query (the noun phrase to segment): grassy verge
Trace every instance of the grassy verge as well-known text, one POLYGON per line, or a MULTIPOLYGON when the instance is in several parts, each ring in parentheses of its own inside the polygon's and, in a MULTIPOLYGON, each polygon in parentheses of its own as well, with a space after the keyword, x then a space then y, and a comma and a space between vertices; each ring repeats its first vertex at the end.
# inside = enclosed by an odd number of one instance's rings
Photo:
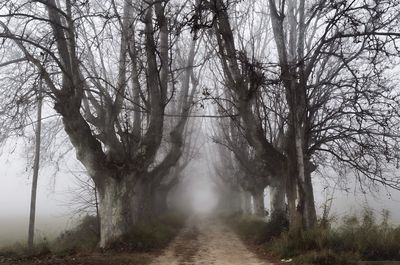
POLYGON ((132 226, 131 230, 126 234, 121 237, 108 246, 107 250, 122 251, 150 251, 164 248, 172 241, 184 225, 185 219, 182 215, 178 214, 168 214, 163 216, 151 223, 147 224, 143 224, 132 226))
POLYGON ((287 228, 283 223, 280 225, 275 222, 269 222, 251 217, 236 217, 229 219, 229 223, 240 236, 246 241, 257 245, 265 251, 280 259, 287 259, 292 258, 296 263, 303 264, 339 264, 343 265, 350 264, 360 264, 360 260, 377 261, 381 261, 400 260, 400 228, 389 224, 389 216, 386 211, 383 215, 382 221, 378 222, 375 216, 371 210, 366 209, 361 216, 346 216, 342 221, 338 227, 333 228, 325 226, 319 226, 309 231, 294 234, 289 232, 287 228))
MULTIPOLYGON (((3 264, 2 260, 14 261, 28 260, 32 259, 39 260, 48 260, 50 256, 54 260, 58 258, 67 258, 73 256, 94 256, 98 260, 98 251, 99 231, 96 218, 87 215, 76 228, 64 232, 54 240, 50 242, 44 239, 37 243, 31 251, 24 244, 16 244, 6 247, 0 249, 0 263, 3 264)), ((147 224, 133 226, 130 232, 122 236, 106 249, 102 251, 105 256, 116 252, 121 253, 158 251, 163 248, 178 234, 179 230, 183 227, 185 220, 184 216, 179 214, 174 213, 163 216, 151 223, 147 224)), ((98 264, 103 264, 99 260, 98 264)))

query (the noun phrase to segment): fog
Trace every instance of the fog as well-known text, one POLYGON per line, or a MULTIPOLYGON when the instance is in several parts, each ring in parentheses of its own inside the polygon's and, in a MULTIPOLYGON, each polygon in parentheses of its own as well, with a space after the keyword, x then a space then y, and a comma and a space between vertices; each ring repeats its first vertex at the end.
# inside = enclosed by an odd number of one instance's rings
MULTIPOLYGON (((9 145, 4 148, 3 153, 0 158, 1 183, 0 188, 0 245, 11 243, 15 241, 21 241, 25 243, 27 236, 28 226, 29 210, 31 191, 31 175, 32 170, 28 167, 24 151, 20 144, 11 154, 12 149, 9 145)), ((72 199, 72 194, 68 191, 75 188, 72 179, 72 175, 61 169, 55 177, 53 170, 45 167, 40 172, 37 194, 36 223, 36 230, 37 240, 41 240, 44 238, 52 238, 64 230, 73 227, 76 221, 73 211, 69 203, 72 199)))
MULTIPOLYGON (((4 149, 0 159, 1 182, 0 189, 0 246, 17 242, 25 242, 27 234, 31 183, 30 179, 31 171, 27 166, 25 154, 26 150, 20 146, 15 148, 9 145, 4 149)), ((74 213, 74 207, 70 203, 73 196, 69 191, 77 188, 73 176, 69 171, 73 166, 77 170, 81 170, 71 153, 71 165, 63 164, 56 176, 49 166, 40 171, 38 190, 37 204, 36 239, 53 238, 59 233, 74 226, 78 218, 74 213)), ((207 129, 203 125, 202 132, 196 137, 200 137, 198 153, 186 168, 178 186, 174 189, 175 197, 171 199, 175 203, 187 208, 193 212, 203 214, 212 212, 218 204, 218 192, 215 186, 215 173, 212 165, 217 156, 216 145, 211 139, 207 129)), ((372 207, 378 217, 383 208, 391 211, 391 219, 393 223, 400 223, 400 193, 394 190, 389 191, 381 187, 379 191, 372 194, 362 194, 359 189, 354 188, 354 184, 349 184, 350 189, 346 192, 337 187, 333 195, 334 199, 331 212, 339 220, 342 215, 360 212, 364 207, 372 207)), ((321 212, 323 204, 331 195, 334 182, 315 177, 315 196, 317 211, 321 212), (326 188, 328 183, 330 187, 326 188)), ((269 209, 269 200, 268 189, 266 189, 265 198, 266 208, 269 209)))

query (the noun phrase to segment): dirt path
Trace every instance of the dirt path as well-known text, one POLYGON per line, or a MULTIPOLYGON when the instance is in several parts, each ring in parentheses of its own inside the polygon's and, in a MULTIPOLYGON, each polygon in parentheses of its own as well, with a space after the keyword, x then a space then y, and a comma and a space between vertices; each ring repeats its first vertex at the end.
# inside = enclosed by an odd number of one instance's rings
POLYGON ((154 265, 273 265, 258 258, 245 247, 236 234, 218 220, 214 219, 196 216, 188 220, 186 226, 163 253, 157 258, 155 253, 122 253, 118 254, 96 253, 86 255, 81 255, 62 257, 50 256, 46 257, 23 259, 10 259, 0 258, 0 265, 92 265, 143 265, 147 264, 154 265))
POLYGON ((165 251, 165 252, 150 264, 155 265, 242 265, 271 265, 273 264, 261 260, 251 253, 234 233, 220 222, 216 220, 205 218, 200 218, 196 217, 189 220, 188 224, 165 251))

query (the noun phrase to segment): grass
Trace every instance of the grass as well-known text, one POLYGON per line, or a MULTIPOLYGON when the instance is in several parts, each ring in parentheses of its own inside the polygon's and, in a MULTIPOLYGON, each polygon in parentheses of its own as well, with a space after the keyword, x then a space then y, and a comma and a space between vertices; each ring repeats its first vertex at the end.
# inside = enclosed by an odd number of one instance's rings
POLYGON ((179 214, 174 213, 170 214, 167 214, 148 224, 140 224, 132 226, 131 230, 126 234, 122 236, 118 239, 109 245, 108 249, 120 251, 149 251, 163 248, 168 245, 171 240, 176 236, 184 224, 185 218, 179 214))
POLYGON ((304 264, 340 264, 344 265, 349 264, 359 264, 360 260, 376 261, 383 260, 400 260, 400 226, 396 227, 390 224, 389 219, 389 213, 384 210, 382 220, 378 221, 371 209, 365 209, 361 216, 352 215, 344 217, 342 221, 335 229, 325 225, 319 225, 313 229, 296 234, 289 232, 286 226, 264 221, 253 217, 236 217, 229 221, 229 222, 242 238, 253 243, 261 246, 267 251, 277 257, 282 258, 293 258, 297 263, 304 264))
POLYGON ((60 256, 71 255, 80 252, 91 251, 96 248, 99 238, 97 220, 94 216, 85 216, 81 221, 78 226, 73 229, 62 232, 57 238, 49 242, 46 238, 39 239, 35 244, 32 249, 28 249, 26 244, 17 243, 0 249, 0 257, 14 258, 40 257, 48 255, 55 255, 60 256))
POLYGON ((60 256, 76 254, 76 253, 89 252, 93 251, 97 246, 97 244, 100 238, 99 231, 98 221, 96 217, 87 215, 83 218, 78 226, 72 230, 68 230, 62 233, 52 242, 51 251, 55 254, 60 256))
POLYGON ((16 243, 12 245, 6 246, 0 249, 0 257, 12 258, 15 257, 38 257, 45 256, 51 253, 50 247, 48 242, 46 238, 42 238, 38 243, 37 242, 31 250, 29 250, 26 244, 16 243))
MULTIPOLYGON (((62 257, 77 254, 88 254, 96 251, 99 240, 99 232, 97 219, 92 216, 85 216, 78 226, 71 230, 66 231, 62 233, 54 240, 50 242, 44 238, 37 243, 32 250, 28 250, 26 245, 18 243, 10 246, 4 247, 0 249, 0 258, 27 258, 53 256, 62 257)), ((134 251, 150 251, 160 249, 164 247, 178 234, 179 230, 183 227, 185 220, 184 216, 176 213, 172 213, 163 216, 151 223, 147 224, 133 226, 130 232, 122 236, 112 244, 105 250, 114 251, 123 251, 127 252, 134 251)))
POLYGON ((255 244, 262 244, 268 242, 277 237, 279 237, 282 232, 287 230, 288 224, 284 219, 273 221, 266 222, 266 221, 257 217, 251 216, 234 216, 233 218, 229 217, 225 218, 234 229, 236 231, 243 237, 255 244))

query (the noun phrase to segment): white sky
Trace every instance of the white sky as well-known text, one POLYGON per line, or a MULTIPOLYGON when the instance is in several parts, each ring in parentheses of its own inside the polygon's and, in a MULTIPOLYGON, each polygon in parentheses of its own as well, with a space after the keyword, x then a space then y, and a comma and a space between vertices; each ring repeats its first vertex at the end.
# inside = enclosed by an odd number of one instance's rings
MULTIPOLYGON (((7 154, 7 148, 5 148, 0 158, 0 227, 0 246, 5 242, 11 240, 24 240, 27 234, 31 188, 31 174, 32 170, 27 170, 26 159, 17 148, 13 154, 7 154)), ((37 197, 37 208, 36 212, 37 220, 36 232, 39 238, 44 236, 51 237, 59 232, 72 226, 73 222, 71 213, 71 209, 67 204, 71 195, 66 192, 73 187, 74 183, 71 175, 60 173, 55 180, 50 170, 42 170, 39 175, 37 197)))

